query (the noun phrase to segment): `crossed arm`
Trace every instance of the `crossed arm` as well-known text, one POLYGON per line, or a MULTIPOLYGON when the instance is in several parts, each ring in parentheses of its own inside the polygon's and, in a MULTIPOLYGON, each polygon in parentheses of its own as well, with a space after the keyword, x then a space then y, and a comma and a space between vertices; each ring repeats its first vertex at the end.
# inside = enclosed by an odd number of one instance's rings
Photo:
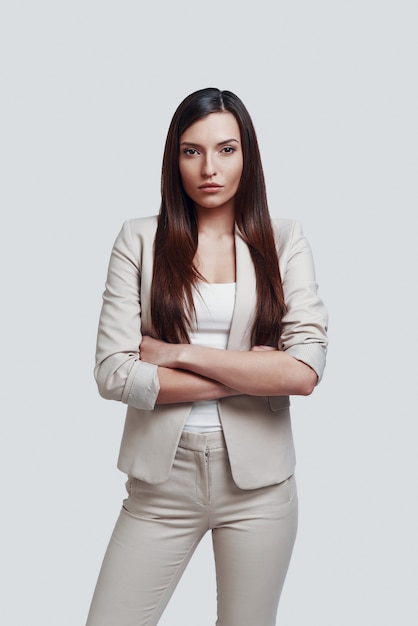
POLYGON ((267 346, 255 346, 251 351, 242 351, 222 350, 189 344, 170 344, 144 335, 140 347, 140 360, 157 365, 160 390, 156 404, 164 404, 216 399, 229 396, 245 394, 257 396, 278 395, 309 395, 313 390, 317 382, 317 374, 310 366, 283 352, 267 346))

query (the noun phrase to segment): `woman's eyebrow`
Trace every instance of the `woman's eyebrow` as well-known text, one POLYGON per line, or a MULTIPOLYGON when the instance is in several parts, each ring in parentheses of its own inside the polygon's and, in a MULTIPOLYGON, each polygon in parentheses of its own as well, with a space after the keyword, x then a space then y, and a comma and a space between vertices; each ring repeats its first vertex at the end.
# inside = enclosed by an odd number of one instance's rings
MULTIPOLYGON (((234 138, 230 138, 230 139, 220 141, 217 145, 220 146, 220 145, 224 145, 232 143, 235 143, 240 144, 239 140, 234 138)), ((199 148, 203 147, 199 144, 194 142, 186 141, 184 141, 179 145, 184 146, 193 146, 199 148)))
POLYGON ((218 145, 223 145, 227 144, 234 143, 234 142, 239 144, 240 143, 238 139, 232 138, 231 138, 221 142, 220 141, 218 145))

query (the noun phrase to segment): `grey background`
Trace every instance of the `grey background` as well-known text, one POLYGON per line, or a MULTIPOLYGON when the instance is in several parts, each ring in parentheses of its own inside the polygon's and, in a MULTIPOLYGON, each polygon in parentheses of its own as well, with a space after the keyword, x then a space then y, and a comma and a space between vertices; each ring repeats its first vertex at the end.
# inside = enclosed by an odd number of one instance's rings
MULTIPOLYGON (((417 68, 417 4, 403 0, 256 2, 217 0, 211 3, 74 0, 70 2, 18 0, 0 4, 1 124, 1 429, 0 435, 2 623, 9 625, 82 626, 107 542, 124 496, 124 476, 115 469, 125 407, 99 398, 92 375, 96 330, 110 249, 124 219, 158 212, 160 166, 165 135, 175 107, 189 92, 209 85, 232 90, 242 98, 253 117, 260 142, 272 215, 300 219, 313 249, 320 291, 330 311, 330 353, 324 381, 311 397, 293 399, 293 419, 298 459, 297 474, 301 504, 299 535, 277 619, 281 626, 416 625, 418 617, 417 466, 417 368, 416 243, 418 111, 417 68)), ((201 544, 161 622, 162 626, 209 626, 215 622, 215 583, 209 536, 201 544)))

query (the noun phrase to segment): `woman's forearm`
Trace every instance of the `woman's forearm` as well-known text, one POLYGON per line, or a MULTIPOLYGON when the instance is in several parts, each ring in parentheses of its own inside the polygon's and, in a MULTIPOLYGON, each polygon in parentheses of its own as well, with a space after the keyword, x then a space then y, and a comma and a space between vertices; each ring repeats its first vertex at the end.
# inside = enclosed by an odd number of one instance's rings
POLYGON ((166 404, 212 400, 239 394, 240 393, 218 382, 191 372, 163 367, 158 367, 157 371, 160 384, 160 389, 156 404, 166 404))
POLYGON ((239 394, 262 396, 267 395, 309 395, 313 390, 317 382, 317 374, 312 368, 283 351, 259 347, 248 351, 234 351, 203 347, 189 344, 170 344, 148 337, 143 337, 140 349, 141 356, 144 360, 162 367, 190 372, 219 383, 229 389, 234 389, 239 394))
POLYGON ((231 351, 181 344, 176 361, 176 367, 184 369, 215 380, 243 394, 256 395, 309 395, 313 390, 317 382, 317 375, 309 366, 282 351, 275 350, 263 351, 231 351))

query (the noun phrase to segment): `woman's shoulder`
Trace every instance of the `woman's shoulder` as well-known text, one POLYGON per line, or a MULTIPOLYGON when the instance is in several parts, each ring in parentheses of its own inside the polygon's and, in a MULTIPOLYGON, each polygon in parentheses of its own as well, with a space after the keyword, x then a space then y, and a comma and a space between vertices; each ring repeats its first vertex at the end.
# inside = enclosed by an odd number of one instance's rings
POLYGON ((293 238, 297 234, 302 234, 302 226, 299 220, 288 218, 273 218, 271 219, 273 230, 276 240, 284 242, 289 240, 293 238))
POLYGON ((272 219, 272 226, 278 254, 281 259, 292 256, 296 252, 311 250, 303 230, 302 223, 296 219, 277 218, 279 219, 272 219))
POLYGON ((153 216, 126 219, 123 223, 115 242, 115 247, 125 252, 130 251, 141 258, 145 250, 152 249, 159 216, 155 215, 153 216))
POLYGON ((133 234, 137 234, 148 233, 156 230, 158 221, 158 215, 152 215, 150 216, 133 218, 127 219, 124 223, 123 227, 128 228, 133 234))

